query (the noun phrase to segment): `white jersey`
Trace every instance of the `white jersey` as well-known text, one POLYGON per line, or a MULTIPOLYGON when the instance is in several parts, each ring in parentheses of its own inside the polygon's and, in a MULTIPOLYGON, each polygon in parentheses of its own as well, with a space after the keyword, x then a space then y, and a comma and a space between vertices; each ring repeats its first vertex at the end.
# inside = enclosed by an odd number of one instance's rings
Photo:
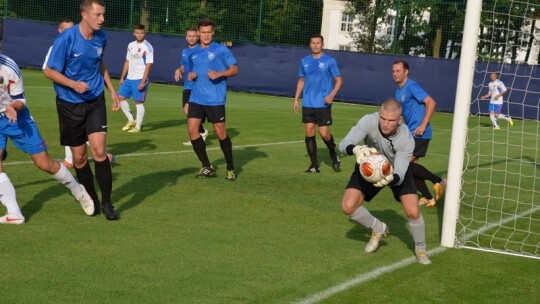
POLYGON ((10 58, 4 55, 0 55, 0 112, 6 112, 6 106, 12 103, 13 100, 20 100, 25 103, 26 101, 24 95, 24 88, 21 71, 16 63, 10 58))
POLYGON ((498 95, 507 90, 503 82, 498 79, 494 81, 489 83, 489 90, 491 94, 491 98, 490 103, 495 104, 502 104, 503 102, 503 97, 501 96, 497 99, 493 98, 497 95, 498 95))
POLYGON ((126 78, 130 80, 139 80, 143 78, 147 63, 148 64, 153 64, 154 60, 153 51, 153 47, 148 41, 144 40, 143 42, 139 43, 136 41, 131 42, 128 46, 127 50, 126 59, 129 63, 128 73, 126 78))

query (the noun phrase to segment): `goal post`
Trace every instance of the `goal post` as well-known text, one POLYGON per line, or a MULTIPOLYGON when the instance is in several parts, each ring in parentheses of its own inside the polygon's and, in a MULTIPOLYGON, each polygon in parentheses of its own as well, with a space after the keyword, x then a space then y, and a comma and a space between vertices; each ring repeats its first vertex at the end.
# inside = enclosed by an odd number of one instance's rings
POLYGON ((448 172, 448 184, 445 199, 442 229, 441 246, 446 247, 453 247, 455 243, 456 223, 458 219, 461 184, 461 179, 465 150, 468 120, 469 117, 476 58, 481 11, 482 9, 482 0, 469 0, 466 7, 466 11, 461 55, 458 74, 458 79, 455 102, 448 172))

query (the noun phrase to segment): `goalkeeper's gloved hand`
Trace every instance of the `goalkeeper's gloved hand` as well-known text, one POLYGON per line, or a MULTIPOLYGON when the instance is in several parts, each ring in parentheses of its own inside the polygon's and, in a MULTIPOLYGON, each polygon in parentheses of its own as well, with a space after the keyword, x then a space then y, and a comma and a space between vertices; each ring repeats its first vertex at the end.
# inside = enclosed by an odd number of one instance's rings
POLYGON ((392 174, 390 174, 388 175, 380 181, 374 184, 375 187, 382 187, 386 186, 394 180, 394 175, 392 174))
POLYGON ((358 145, 354 147, 352 151, 356 156, 357 160, 356 160, 358 164, 361 164, 362 160, 366 157, 371 155, 377 153, 377 150, 374 148, 369 147, 365 145, 360 146, 358 145))

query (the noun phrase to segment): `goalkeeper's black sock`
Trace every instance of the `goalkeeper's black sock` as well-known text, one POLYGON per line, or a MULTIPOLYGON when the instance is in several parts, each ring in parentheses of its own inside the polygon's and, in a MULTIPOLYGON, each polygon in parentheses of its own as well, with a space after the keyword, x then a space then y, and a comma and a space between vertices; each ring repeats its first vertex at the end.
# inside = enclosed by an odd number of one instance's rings
POLYGON ((196 139, 191 141, 193 148, 194 151, 198 158, 201 162, 203 167, 210 167, 211 165, 208 158, 206 150, 206 144, 201 135, 196 139))
POLYGON ((223 152, 227 165, 227 170, 234 170, 233 160, 232 151, 232 143, 229 136, 227 135, 226 139, 220 140, 220 145, 221 149, 223 152))
POLYGON ((111 202, 112 184, 112 175, 111 166, 108 158, 104 158, 106 159, 100 162, 94 160, 95 168, 95 176, 101 192, 102 198, 102 202, 111 202))
POLYGON ((88 194, 91 196, 95 203, 99 202, 99 198, 95 189, 94 182, 94 177, 89 164, 88 161, 85 166, 81 168, 78 168, 74 167, 78 181, 78 182, 84 186, 88 194))
POLYGON ((413 176, 420 178, 424 180, 428 180, 432 182, 433 184, 442 182, 442 178, 434 174, 426 168, 420 164, 416 163, 410 163, 411 169, 413 176))
POLYGON ((317 146, 315 136, 311 137, 306 136, 305 139, 306 146, 308 155, 309 155, 311 162, 311 167, 318 168, 317 151, 317 146))

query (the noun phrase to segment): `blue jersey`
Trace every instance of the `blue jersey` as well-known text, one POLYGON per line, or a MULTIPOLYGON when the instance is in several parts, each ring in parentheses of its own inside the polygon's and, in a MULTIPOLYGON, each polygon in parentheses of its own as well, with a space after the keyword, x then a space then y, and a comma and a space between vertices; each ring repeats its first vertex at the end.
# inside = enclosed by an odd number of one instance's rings
MULTIPOLYGON (((401 103, 404 120, 411 132, 414 132, 423 121, 426 111, 426 104, 422 101, 430 95, 422 89, 418 83, 410 79, 408 79, 403 87, 396 90, 395 99, 401 103)), ((422 136, 416 136, 416 138, 428 139, 432 139, 432 130, 431 125, 429 122, 422 136)))
POLYGON ((206 106, 216 106, 225 105, 226 101, 226 89, 227 77, 221 77, 215 80, 211 80, 208 76, 208 71, 212 70, 219 72, 225 71, 231 66, 237 64, 236 60, 230 51, 226 46, 213 42, 207 47, 202 49, 199 44, 194 48, 192 53, 189 57, 189 62, 188 69, 197 74, 197 77, 193 83, 191 95, 189 101, 206 106))
POLYGON ((298 78, 304 78, 304 82, 302 102, 302 107, 318 108, 331 107, 331 104, 325 104, 324 100, 332 91, 334 78, 339 77, 340 73, 336 60, 332 57, 323 53, 320 58, 315 58, 311 55, 304 57, 301 61, 298 74, 298 78))
POLYGON ((182 54, 181 58, 180 63, 184 68, 184 72, 182 76, 183 76, 184 84, 183 89, 186 90, 188 89, 191 90, 194 82, 187 79, 187 75, 191 72, 191 67, 189 61, 189 56, 193 53, 194 47, 189 49, 189 47, 182 50, 182 54))
POLYGON ((79 23, 61 33, 55 40, 46 63, 48 67, 57 71, 72 80, 85 82, 89 85, 89 89, 81 94, 68 87, 54 83, 54 88, 59 98, 65 101, 73 103, 79 103, 95 99, 104 91, 104 79, 100 69, 100 65, 104 52, 106 46, 107 36, 105 32, 101 30, 95 31, 91 39, 85 39, 81 34, 79 28, 79 23))

